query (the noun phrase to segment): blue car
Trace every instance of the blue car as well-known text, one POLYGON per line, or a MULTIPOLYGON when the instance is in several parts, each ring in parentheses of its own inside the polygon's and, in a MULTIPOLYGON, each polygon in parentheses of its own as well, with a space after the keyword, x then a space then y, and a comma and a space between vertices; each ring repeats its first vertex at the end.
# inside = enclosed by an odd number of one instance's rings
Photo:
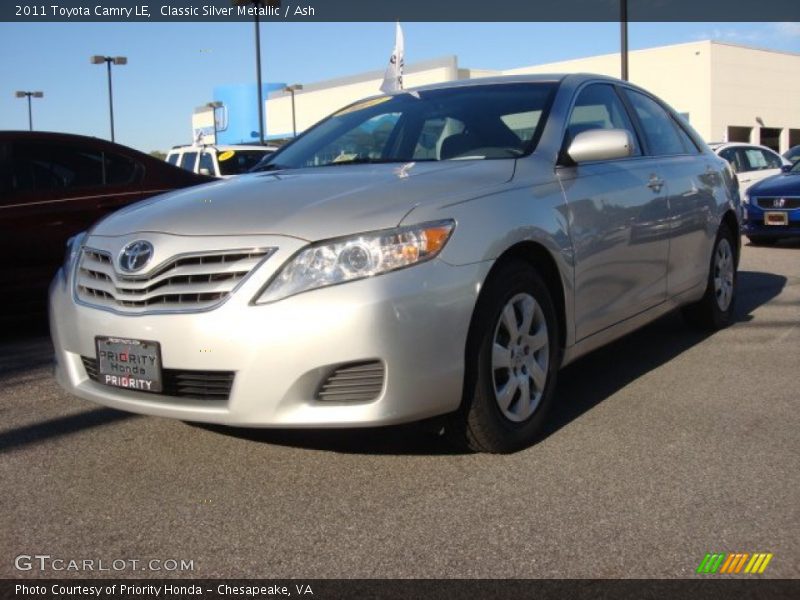
POLYGON ((744 233, 753 245, 771 245, 781 238, 800 237, 800 162, 796 162, 792 167, 784 167, 784 172, 761 181, 749 188, 746 194, 745 205, 744 233))

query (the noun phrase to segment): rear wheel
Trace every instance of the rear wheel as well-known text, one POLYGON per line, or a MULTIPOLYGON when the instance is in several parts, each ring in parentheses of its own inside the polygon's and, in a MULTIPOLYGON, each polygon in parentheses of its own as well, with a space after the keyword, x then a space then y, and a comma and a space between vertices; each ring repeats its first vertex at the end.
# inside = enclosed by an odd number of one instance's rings
POLYGON ((466 371, 464 400, 461 410, 455 415, 448 429, 453 439, 475 451, 498 453, 515 451, 531 444, 542 430, 547 412, 552 401, 560 355, 560 342, 555 309, 547 286, 535 270, 525 262, 515 261, 500 266, 488 280, 475 311, 466 354, 466 371))
POLYGON ((756 246, 771 246, 775 245, 778 240, 774 237, 754 236, 747 236, 750 243, 756 246))
POLYGON ((701 300, 684 308, 683 312, 686 319, 690 324, 700 329, 712 331, 726 327, 731 324, 733 318, 737 275, 734 237, 727 225, 723 224, 719 228, 712 255, 706 292, 701 300))

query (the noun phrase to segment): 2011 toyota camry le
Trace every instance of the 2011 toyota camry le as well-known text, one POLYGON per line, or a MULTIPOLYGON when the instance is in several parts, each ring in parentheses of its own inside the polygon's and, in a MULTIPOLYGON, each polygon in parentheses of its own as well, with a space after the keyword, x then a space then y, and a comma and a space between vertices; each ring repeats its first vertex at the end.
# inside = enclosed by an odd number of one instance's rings
POLYGON ((535 442, 553 402, 558 368, 680 306, 694 324, 713 330, 732 321, 741 225, 739 191, 731 170, 670 107, 642 89, 615 79, 586 75, 556 75, 458 81, 369 98, 341 109, 271 156, 251 175, 163 195, 115 212, 69 242, 64 264, 50 287, 50 317, 60 385, 76 395, 118 409, 185 420, 251 427, 340 428, 388 425, 446 415, 446 432, 478 451, 509 452, 535 442))

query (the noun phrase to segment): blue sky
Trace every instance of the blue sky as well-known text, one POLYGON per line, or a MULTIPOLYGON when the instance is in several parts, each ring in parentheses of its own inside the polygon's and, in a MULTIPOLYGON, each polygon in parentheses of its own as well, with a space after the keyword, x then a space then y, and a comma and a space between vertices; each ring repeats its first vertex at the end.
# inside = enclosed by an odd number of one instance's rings
MULTIPOLYGON (((145 151, 166 149, 175 144, 190 142, 192 109, 211 100, 214 85, 255 82, 253 23, 0 23, 0 129, 27 129, 27 102, 13 97, 16 90, 44 90, 45 98, 33 100, 34 129, 64 131, 103 137, 109 137, 106 67, 89 64, 90 55, 127 55, 130 64, 114 68, 116 141, 145 151)), ((619 26, 615 23, 403 23, 407 63, 456 54, 462 67, 502 69, 619 51, 619 26)), ((384 68, 394 42, 394 23, 270 23, 262 25, 262 69, 265 82, 305 83, 384 68)), ((800 53, 800 23, 632 23, 629 27, 630 50, 707 39, 800 53)))

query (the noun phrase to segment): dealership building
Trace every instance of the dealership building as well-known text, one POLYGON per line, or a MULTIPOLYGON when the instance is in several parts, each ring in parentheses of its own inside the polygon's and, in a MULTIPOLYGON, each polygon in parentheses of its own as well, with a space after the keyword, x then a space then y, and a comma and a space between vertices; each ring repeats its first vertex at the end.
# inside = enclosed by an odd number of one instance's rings
MULTIPOLYGON (((753 48, 739 45, 706 40, 633 51, 629 53, 629 80, 661 97, 683 115, 706 141, 740 141, 763 144, 781 152, 800 142, 800 54, 753 48)), ((336 110, 352 102, 378 93, 383 77, 383 69, 312 83, 303 82, 303 86, 292 93, 284 90, 285 84, 268 84, 265 88, 265 127, 267 139, 291 137, 294 123, 299 133, 336 110)), ((595 73, 618 77, 620 73, 620 54, 612 54, 503 70, 462 68, 454 56, 405 65, 404 84, 408 87, 465 79, 474 79, 493 76, 572 72, 595 73)), ((252 142, 259 123, 252 123, 253 103, 241 104, 249 94, 218 94, 227 88, 215 88, 215 99, 224 106, 216 109, 201 108, 196 111, 195 119, 212 109, 217 116, 218 141, 228 143, 252 142), (250 139, 239 139, 241 134, 231 135, 221 116, 231 121, 233 114, 252 114, 247 124, 238 129, 251 135, 250 139)))

